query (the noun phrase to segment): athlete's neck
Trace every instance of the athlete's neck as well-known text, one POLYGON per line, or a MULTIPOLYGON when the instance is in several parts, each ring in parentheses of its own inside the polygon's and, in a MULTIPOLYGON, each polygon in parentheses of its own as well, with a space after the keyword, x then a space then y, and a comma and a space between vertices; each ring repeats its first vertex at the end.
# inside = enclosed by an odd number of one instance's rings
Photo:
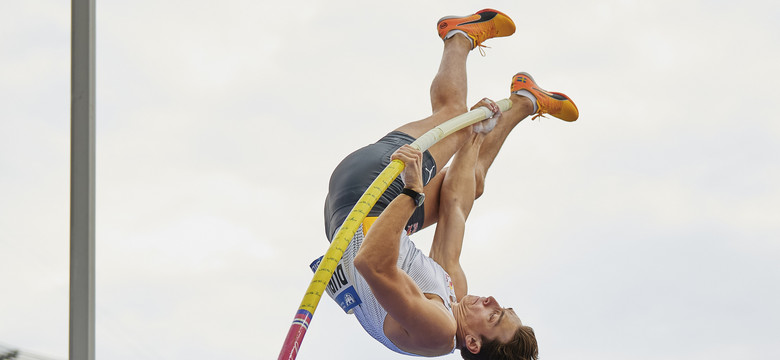
POLYGON ((459 349, 463 347, 465 336, 465 330, 463 326, 465 323, 465 307, 461 306, 461 303, 457 302, 453 302, 451 305, 453 315, 456 321, 456 348, 459 349))

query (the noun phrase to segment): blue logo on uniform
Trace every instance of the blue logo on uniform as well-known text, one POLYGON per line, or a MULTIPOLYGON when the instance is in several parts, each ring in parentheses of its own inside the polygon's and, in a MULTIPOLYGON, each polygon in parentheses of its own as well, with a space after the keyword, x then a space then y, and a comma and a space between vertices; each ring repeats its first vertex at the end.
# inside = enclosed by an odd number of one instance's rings
POLYGON ((337 295, 335 299, 337 303, 341 306, 344 311, 347 312, 359 305, 361 301, 353 286, 349 286, 337 295))

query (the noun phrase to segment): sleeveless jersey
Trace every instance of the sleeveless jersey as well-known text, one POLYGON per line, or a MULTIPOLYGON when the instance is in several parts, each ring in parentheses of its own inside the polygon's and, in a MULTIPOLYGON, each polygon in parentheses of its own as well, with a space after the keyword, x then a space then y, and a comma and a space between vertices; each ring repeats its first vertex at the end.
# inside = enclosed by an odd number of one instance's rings
MULTIPOLYGON (((446 308, 452 313, 451 302, 456 301, 454 288, 450 277, 440 265, 420 251, 405 233, 401 236, 400 250, 397 265, 402 271, 406 272, 424 293, 437 295, 442 299, 446 308)), ((362 326, 371 336, 391 350, 402 354, 418 356, 400 349, 384 334, 383 327, 387 312, 373 295, 369 286, 363 277, 353 267, 350 272, 354 274, 354 285, 362 303, 354 309, 354 314, 362 326)), ((353 261, 364 239, 363 231, 361 226, 345 251, 343 256, 345 265, 352 267, 353 261)))

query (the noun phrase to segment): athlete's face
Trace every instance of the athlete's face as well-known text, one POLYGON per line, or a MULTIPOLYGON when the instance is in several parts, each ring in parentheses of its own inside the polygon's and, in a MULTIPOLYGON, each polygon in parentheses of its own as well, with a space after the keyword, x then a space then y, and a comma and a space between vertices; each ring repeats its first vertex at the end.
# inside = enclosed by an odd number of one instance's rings
POLYGON ((517 315, 512 308, 502 308, 493 297, 480 297, 472 295, 467 295, 460 301, 461 305, 465 307, 466 321, 466 327, 476 336, 478 335, 487 340, 497 340, 503 343, 508 342, 513 336, 522 323, 517 315))

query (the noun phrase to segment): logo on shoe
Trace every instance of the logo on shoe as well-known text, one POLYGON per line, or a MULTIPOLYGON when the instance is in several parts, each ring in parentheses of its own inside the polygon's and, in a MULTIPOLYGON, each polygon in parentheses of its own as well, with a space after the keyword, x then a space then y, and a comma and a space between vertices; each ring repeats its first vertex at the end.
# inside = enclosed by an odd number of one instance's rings
POLYGON ((541 94, 542 94, 548 97, 553 97, 552 94, 543 89, 538 88, 534 87, 533 90, 535 90, 541 94))
POLYGON ((442 29, 446 29, 444 28, 448 27, 448 24, 446 22, 442 22, 439 24, 439 28, 442 29))
POLYGON ((461 26, 483 22, 485 22, 493 19, 497 14, 496 12, 488 11, 483 12, 474 15, 479 15, 480 17, 481 18, 468 22, 466 22, 458 24, 457 26, 461 26))

